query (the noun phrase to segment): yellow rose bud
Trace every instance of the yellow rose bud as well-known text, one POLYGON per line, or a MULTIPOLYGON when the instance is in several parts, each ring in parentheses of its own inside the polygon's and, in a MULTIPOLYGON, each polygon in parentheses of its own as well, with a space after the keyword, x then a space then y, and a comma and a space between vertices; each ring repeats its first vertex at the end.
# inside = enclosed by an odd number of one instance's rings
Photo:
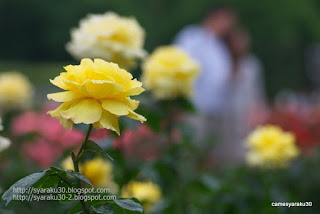
POLYGON ((21 109, 27 107, 29 107, 31 103, 33 95, 33 91, 32 86, 28 79, 22 74, 18 72, 7 72, 3 73, 0 73, 0 108, 9 109, 21 109))
POLYGON ((48 99, 63 103, 57 109, 48 112, 52 117, 60 119, 60 122, 66 129, 71 130, 74 122, 76 124, 82 123, 87 124, 91 124, 98 129, 110 129, 120 134, 118 121, 118 117, 125 116, 143 122, 147 119, 133 111, 139 106, 139 101, 133 100, 129 96, 138 95, 143 92, 142 83, 132 77, 133 76, 125 70, 120 68, 114 63, 110 63, 100 59, 96 59, 93 61, 89 59, 82 59, 80 65, 75 66, 69 65, 63 68, 67 71, 62 73, 53 80, 50 80, 52 84, 66 91, 52 94, 48 94, 48 99))
POLYGON ((143 49, 144 39, 144 31, 142 28, 134 18, 121 17, 111 11, 104 14, 93 14, 80 21, 80 25, 79 28, 72 30, 71 36, 72 40, 67 45, 67 49, 76 59, 89 58, 101 58, 108 61, 117 63, 120 67, 128 69, 132 68, 135 64, 136 59, 144 57, 146 53, 143 49))
POLYGON ((294 135, 288 132, 284 132, 279 127, 271 125, 267 125, 262 127, 259 127, 250 134, 247 139, 247 146, 249 150, 247 154, 247 160, 250 165, 259 166, 267 165, 274 167, 282 167, 288 165, 291 160, 298 156, 299 151, 295 143, 295 139, 294 135))
POLYGON ((151 90, 157 98, 163 99, 174 98, 180 96, 189 97, 193 92, 193 84, 196 77, 199 71, 199 67, 197 63, 193 60, 182 50, 177 47, 173 46, 165 46, 156 49, 151 55, 144 63, 142 67, 143 71, 142 79, 144 84, 146 88, 151 90))
POLYGON ((121 194, 121 197, 128 198, 132 198, 132 197, 136 198, 140 201, 141 201, 144 206, 145 210, 150 211, 155 204, 161 199, 162 195, 160 187, 158 185, 151 182, 150 181, 146 182, 130 181, 127 185, 123 187, 121 194))

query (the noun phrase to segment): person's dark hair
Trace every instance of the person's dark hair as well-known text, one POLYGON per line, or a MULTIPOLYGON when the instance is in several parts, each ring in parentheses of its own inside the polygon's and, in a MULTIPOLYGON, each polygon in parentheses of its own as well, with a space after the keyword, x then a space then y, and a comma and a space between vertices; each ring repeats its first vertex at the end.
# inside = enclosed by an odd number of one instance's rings
POLYGON ((206 17, 219 14, 221 12, 226 12, 235 14, 235 12, 233 8, 229 5, 225 4, 218 4, 216 3, 210 7, 209 6, 207 10, 206 11, 206 17))

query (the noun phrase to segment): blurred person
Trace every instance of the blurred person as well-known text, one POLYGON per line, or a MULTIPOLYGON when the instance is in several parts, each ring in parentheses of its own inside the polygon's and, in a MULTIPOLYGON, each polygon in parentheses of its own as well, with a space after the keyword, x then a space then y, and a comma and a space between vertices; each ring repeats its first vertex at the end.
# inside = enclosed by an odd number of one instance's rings
POLYGON ((243 143, 244 139, 249 131, 249 119, 255 117, 257 112, 259 112, 265 108, 264 85, 262 71, 262 66, 258 58, 251 53, 250 52, 250 38, 248 32, 239 27, 235 27, 226 37, 225 40, 230 52, 232 60, 232 68, 228 82, 229 82, 224 99, 226 103, 222 117, 224 127, 222 135, 222 140, 223 142, 221 154, 226 156, 230 160, 238 160, 244 158, 245 150, 243 143))
POLYGON ((193 102, 199 112, 203 114, 214 116, 218 115, 224 109, 224 102, 223 95, 225 92, 227 81, 231 71, 232 60, 228 50, 223 40, 231 29, 232 29, 236 21, 235 14, 230 8, 224 7, 216 7, 210 11, 208 15, 205 18, 202 25, 195 26, 197 25, 188 26, 179 33, 175 39, 174 43, 186 51, 187 51, 190 56, 199 62, 201 69, 201 71, 195 83, 195 92, 193 98, 193 102))
POLYGON ((232 70, 232 58, 228 49, 224 41, 226 37, 233 28, 237 21, 235 13, 231 8, 220 6, 210 10, 201 25, 193 25, 185 27, 177 36, 174 42, 175 44, 186 51, 193 59, 197 60, 200 65, 200 73, 194 85, 194 94, 192 100, 199 114, 194 117, 190 115, 190 123, 194 125, 196 130, 196 139, 201 146, 207 146, 212 147, 212 143, 216 143, 223 144, 222 134, 224 129, 222 114, 225 110, 227 104, 225 99, 229 86, 229 81, 232 70), (218 137, 217 142, 211 140, 216 136, 218 137))
POLYGON ((218 7, 211 11, 204 21, 203 26, 191 26, 187 27, 179 33, 175 41, 176 44, 187 51, 190 55, 200 63, 201 69, 201 73, 195 84, 195 93, 192 100, 199 113, 196 118, 191 118, 196 127, 198 135, 196 139, 212 144, 217 143, 210 152, 211 159, 217 164, 221 162, 238 162, 243 159, 245 153, 245 149, 242 143, 249 129, 249 118, 254 117, 254 111, 263 109, 265 105, 262 75, 262 67, 258 59, 250 53, 250 39, 248 33, 242 29, 235 26, 237 21, 235 13, 230 8, 222 7, 218 7), (218 138, 214 143, 212 138, 215 134, 218 138))

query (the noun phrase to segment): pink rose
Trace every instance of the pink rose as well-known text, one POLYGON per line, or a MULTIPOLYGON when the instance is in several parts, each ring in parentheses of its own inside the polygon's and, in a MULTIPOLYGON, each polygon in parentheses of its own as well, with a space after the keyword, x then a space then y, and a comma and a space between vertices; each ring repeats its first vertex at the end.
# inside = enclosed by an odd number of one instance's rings
POLYGON ((50 167, 57 159, 62 153, 62 151, 54 146, 48 143, 45 139, 39 138, 32 142, 28 142, 24 143, 22 148, 27 159, 29 159, 36 163, 39 166, 45 168, 50 167))
POLYGON ((33 112, 27 112, 15 118, 14 119, 11 126, 12 133, 15 135, 25 135, 25 134, 38 131, 39 118, 37 113, 33 112))

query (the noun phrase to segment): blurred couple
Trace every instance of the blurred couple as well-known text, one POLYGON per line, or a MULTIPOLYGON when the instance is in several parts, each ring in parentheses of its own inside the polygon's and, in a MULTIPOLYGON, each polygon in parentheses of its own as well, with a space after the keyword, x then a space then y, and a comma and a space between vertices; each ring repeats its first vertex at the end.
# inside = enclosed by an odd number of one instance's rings
POLYGON ((238 162, 243 160, 245 149, 243 143, 245 137, 248 131, 248 120, 255 111, 255 109, 259 109, 263 108, 265 104, 262 67, 259 61, 254 55, 250 53, 250 38, 245 29, 239 26, 235 12, 231 9, 227 7, 214 7, 207 15, 201 25, 186 26, 177 36, 174 42, 176 45, 188 52, 190 56, 197 60, 201 68, 201 72, 195 83, 195 90, 192 100, 198 112, 197 117, 192 119, 192 123, 196 126, 198 141, 216 143, 212 151, 211 157, 216 161, 238 162), (212 138, 217 135, 217 139, 212 138))

